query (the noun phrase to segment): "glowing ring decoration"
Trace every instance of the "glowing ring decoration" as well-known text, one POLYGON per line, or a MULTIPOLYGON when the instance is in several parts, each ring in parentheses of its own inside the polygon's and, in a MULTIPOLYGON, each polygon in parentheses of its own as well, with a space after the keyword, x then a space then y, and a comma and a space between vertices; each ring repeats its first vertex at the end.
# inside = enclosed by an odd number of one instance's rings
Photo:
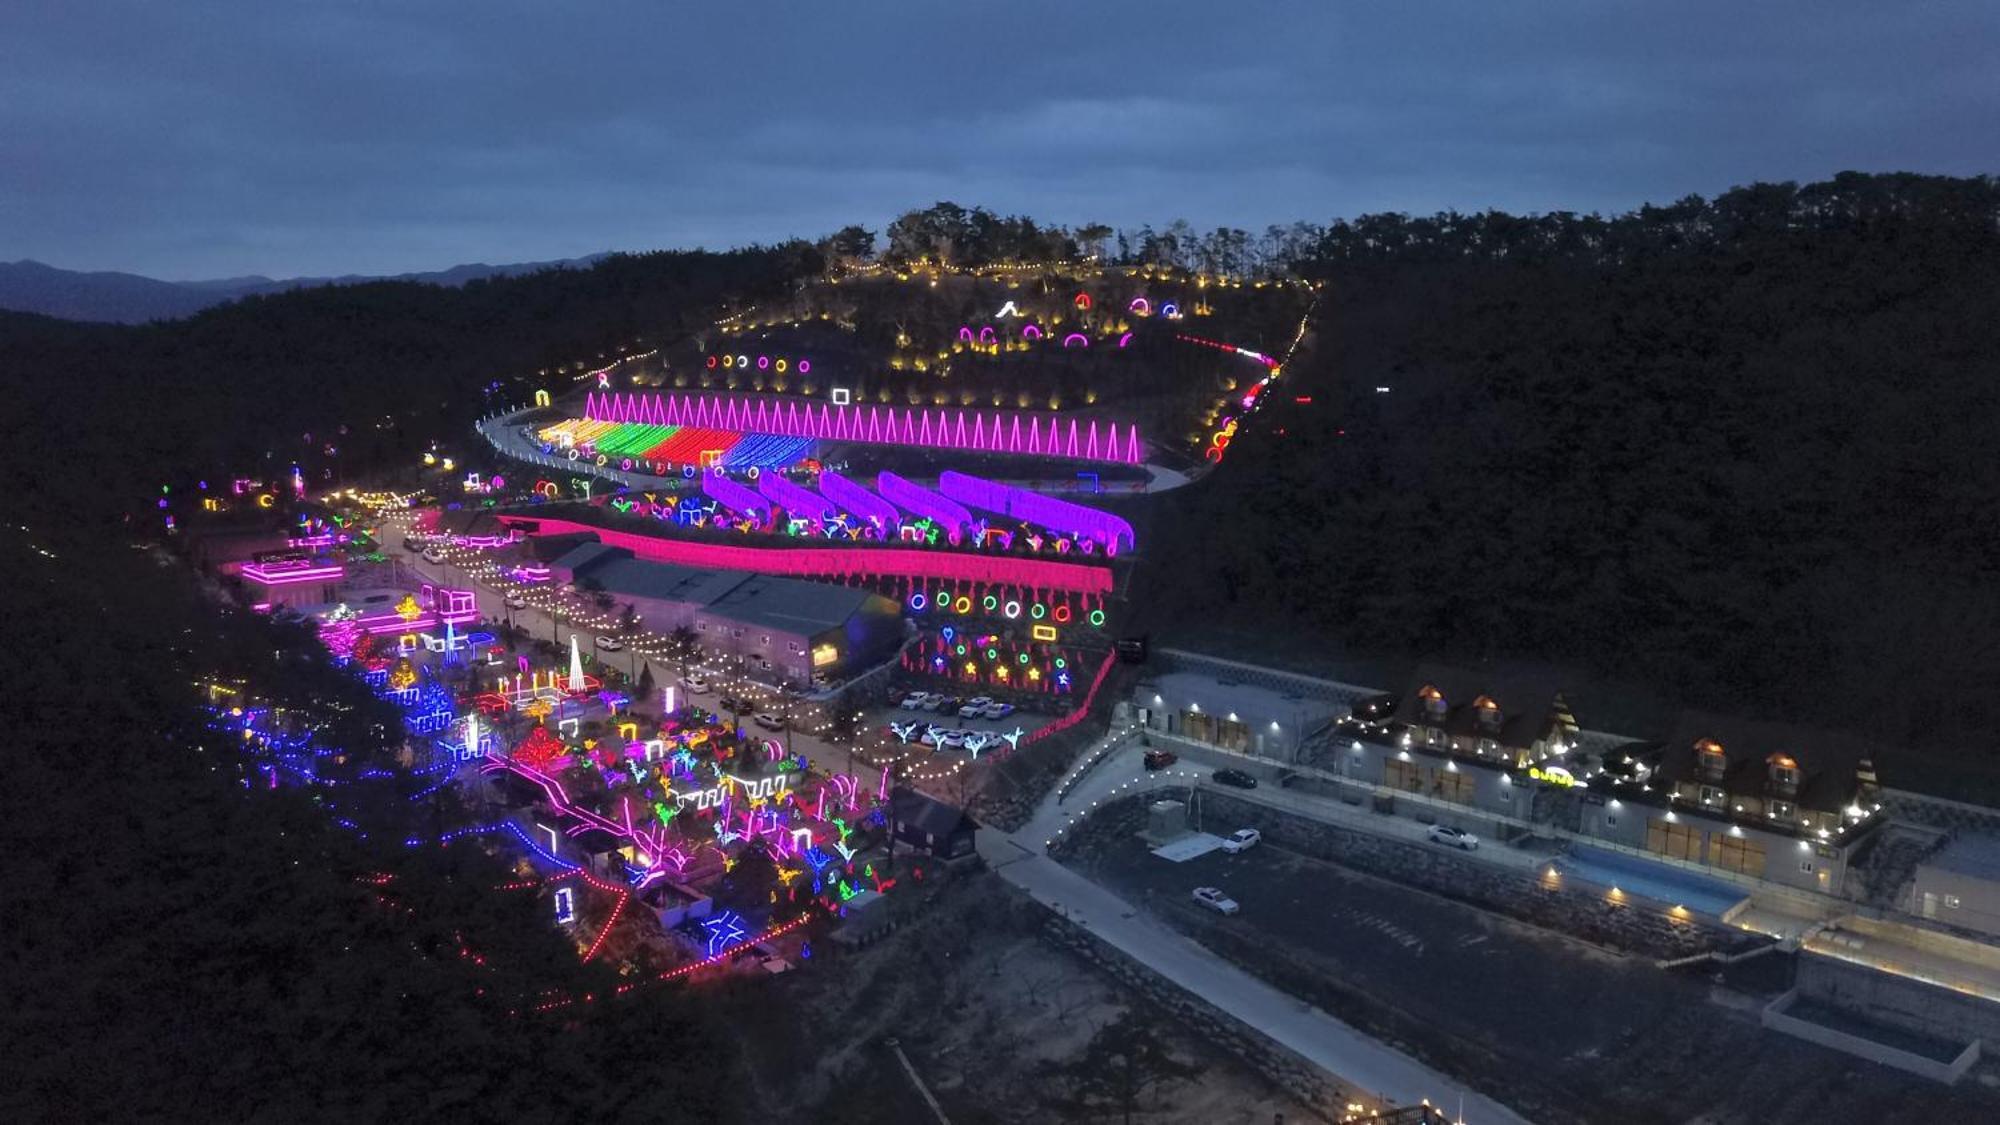
POLYGON ((1135 297, 1128 306, 1128 311, 1141 315, 1149 315, 1151 310, 1150 304, 1145 297, 1135 297))
POLYGON ((999 659, 999 654, 997 648, 988 647, 985 651, 987 661, 995 661, 999 659))
POLYGON ((754 481, 758 479, 761 474, 760 467, 753 465, 748 468, 746 473, 747 479, 754 481))
POLYGON ((955 600, 954 607, 956 612, 962 615, 971 613, 972 603, 969 596, 961 595, 955 600))
POLYGON ((628 457, 621 460, 621 470, 630 472, 634 466, 634 460, 628 457))
POLYGON ((567 459, 572 462, 578 461, 581 455, 579 450, 572 448, 567 452, 567 459))
POLYGON ((1038 620, 1042 619, 1047 613, 1046 606, 1042 603, 1034 603, 1030 610, 1030 614, 1033 619, 1038 620))
POLYGON ((718 357, 714 355, 710 355, 706 357, 705 366, 710 369, 715 369, 718 365, 718 357))
POLYGON ((986 611, 990 612, 997 608, 999 603, 997 597, 989 594, 984 597, 982 603, 983 607, 986 611))
POLYGON ((1118 340, 1117 347, 1121 349, 1126 348, 1133 337, 1133 333, 1126 331, 1118 340))
POLYGON ((748 369, 749 365, 749 358, 744 354, 740 354, 736 356, 737 367, 744 369, 748 369))
POLYGON ((916 592, 910 596, 909 602, 910 608, 914 611, 920 612, 924 610, 928 604, 928 600, 926 596, 923 592, 916 592))
POLYGON ((1080 342, 1082 346, 1088 347, 1089 343, 1089 338, 1080 333, 1071 333, 1064 338, 1063 344, 1064 348, 1068 348, 1072 346, 1072 341, 1080 342))
POLYGON ((260 508, 267 509, 273 508, 275 503, 275 497, 269 493, 263 493, 258 496, 257 502, 260 508))
POLYGON ((757 361, 758 370, 768 370, 770 365, 770 361, 769 357, 760 355, 757 361))
POLYGON ((1044 336, 1042 332, 1035 324, 1028 324, 1023 327, 1022 334, 1024 338, 1032 338, 1038 340, 1044 336))
POLYGON ((1023 652, 1018 655, 1018 663, 1022 665, 1027 665, 1030 661, 1029 653, 1023 652))
POLYGON ((1082 552, 1087 555, 1094 554, 1096 547, 1096 541, 1093 539, 1082 539, 1081 544, 1082 552))
POLYGON ((1089 621, 1092 626, 1102 627, 1105 622, 1105 613, 1100 609, 1093 609, 1089 615, 1089 621))
POLYGON ((1080 291, 1074 299, 1074 303, 1075 307, 1081 310, 1088 310, 1092 308, 1093 300, 1087 292, 1080 291))
POLYGON ((1176 303, 1168 302, 1161 305, 1159 310, 1162 315, 1169 317, 1173 317, 1178 316, 1180 311, 1176 303))
POLYGON ((734 357, 729 355, 722 356, 722 366, 725 368, 734 368, 734 357))
POLYGON ((600 453, 595 457, 595 464, 600 467, 605 467, 608 463, 609 459, 607 455, 600 453))
POLYGON ((966 655, 968 650, 966 645, 961 643, 956 646, 955 651, 956 655, 962 656, 966 655))
POLYGON ((800 374, 806 374, 810 372, 810 362, 801 358, 797 365, 797 369, 800 374))
POLYGON ((1008 619, 1014 619, 1018 618, 1021 612, 1021 604, 1019 601, 1011 600, 1005 604, 1003 612, 1008 619))
POLYGON ((1067 604, 1059 604, 1054 608, 1053 617, 1056 623, 1061 624, 1065 624, 1069 622, 1072 616, 1070 608, 1067 604))
POLYGON ((787 368, 787 360, 780 358, 775 361, 775 368, 776 372, 782 374, 786 372, 787 368))
POLYGON ((1066 659, 1058 656, 1054 661, 1054 665, 1058 670, 1065 669, 1067 665, 1066 659))
POLYGON ((692 480, 696 477, 696 470, 694 464, 688 464, 683 466, 682 473, 683 479, 692 480))

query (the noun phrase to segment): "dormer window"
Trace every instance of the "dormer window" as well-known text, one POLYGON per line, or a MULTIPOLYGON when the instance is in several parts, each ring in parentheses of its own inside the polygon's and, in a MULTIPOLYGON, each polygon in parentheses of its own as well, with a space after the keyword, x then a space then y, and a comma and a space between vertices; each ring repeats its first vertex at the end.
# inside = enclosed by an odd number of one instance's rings
POLYGON ((1719 780, 1727 773, 1727 758, 1723 746, 1718 742, 1711 739, 1703 739, 1696 742, 1695 748, 1698 770, 1703 778, 1711 780, 1719 780))
POLYGON ((1481 695, 1474 703, 1477 722, 1481 729, 1489 731, 1498 731, 1502 723, 1502 713, 1497 703, 1488 696, 1481 695))
POLYGON ((1423 718, 1427 721, 1437 725, 1443 725, 1448 709, 1448 704, 1443 695, 1435 686, 1426 685, 1418 692, 1423 718))
POLYGON ((1782 791, 1796 791, 1800 778, 1800 772, 1795 759, 1783 754, 1773 754, 1767 760, 1769 782, 1774 789, 1782 791))

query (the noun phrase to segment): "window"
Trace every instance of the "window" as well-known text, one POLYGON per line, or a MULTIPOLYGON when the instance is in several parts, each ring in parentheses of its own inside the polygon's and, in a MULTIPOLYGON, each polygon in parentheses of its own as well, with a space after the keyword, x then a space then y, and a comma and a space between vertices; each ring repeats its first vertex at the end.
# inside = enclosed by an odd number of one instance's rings
POLYGON ((1942 896, 1945 907, 1949 909, 1959 909, 1961 904, 1959 896, 1946 894, 1942 896))
POLYGON ((1800 861, 1800 869, 1801 873, 1810 874, 1815 873, 1816 867, 1814 860, 1809 859, 1800 861))
POLYGON ((1419 791, 1422 786, 1421 768, 1414 764, 1395 760, 1385 762, 1385 774, 1384 783, 1389 788, 1415 792, 1419 791))
POLYGON ((1773 820, 1789 821, 1796 817, 1797 811, 1796 806, 1790 802, 1774 800, 1769 803, 1767 816, 1773 820))
POLYGON ((1724 793, 1720 788, 1709 785, 1701 785, 1699 792, 1699 802, 1705 806, 1721 806, 1724 802, 1724 793))
POLYGON ((1618 816, 1614 813, 1607 813, 1604 818, 1604 824, 1608 827, 1615 827, 1618 822, 1618 816))
POLYGON ((804 647, 800 642, 788 642, 787 646, 789 651, 794 654, 802 654, 806 651, 804 647))
POLYGON ((761 643, 767 647, 771 642, 771 636, 767 634, 762 636, 761 643))
POLYGON ((708 632, 708 624, 705 622, 698 622, 696 627, 699 632, 708 632))

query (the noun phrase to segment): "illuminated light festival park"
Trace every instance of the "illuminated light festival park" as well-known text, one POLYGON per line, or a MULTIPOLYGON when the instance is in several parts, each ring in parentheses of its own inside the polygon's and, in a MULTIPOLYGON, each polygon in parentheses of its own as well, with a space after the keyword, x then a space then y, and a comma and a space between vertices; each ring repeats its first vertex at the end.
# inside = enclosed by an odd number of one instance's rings
POLYGON ((529 5, 465 15, 416 4, 279 12, 221 0, 102 16, 56 4, 7 18, 9 159, 0 161, 0 330, 13 472, 1 526, 13 697, 0 1122, 597 1122, 1212 1125, 1881 1125, 2000 1122, 2000 656, 1999 509, 2000 184, 1991 167, 2000 17, 1979 4, 1701 12, 1609 5, 1542 14, 1471 4, 1443 19, 1402 9, 922 8, 529 5))

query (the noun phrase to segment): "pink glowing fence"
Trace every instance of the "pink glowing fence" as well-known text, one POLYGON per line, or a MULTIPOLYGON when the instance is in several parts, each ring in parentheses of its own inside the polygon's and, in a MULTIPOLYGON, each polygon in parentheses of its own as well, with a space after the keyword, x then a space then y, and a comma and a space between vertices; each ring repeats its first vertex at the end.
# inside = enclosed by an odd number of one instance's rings
POLYGON ((947 470, 940 475, 939 491, 944 496, 966 505, 1031 523, 1056 532, 1077 534, 1095 540, 1111 555, 1134 546, 1134 532, 1128 521, 1107 512, 961 473, 947 470))
POLYGON ((669 539, 606 529, 569 520, 503 515, 499 517, 508 526, 521 526, 532 535, 593 534, 606 544, 630 549, 640 558, 689 566, 802 577, 868 580, 878 578, 922 578, 958 582, 979 582, 1104 595, 1112 590, 1112 571, 1098 566, 930 550, 886 548, 757 548, 669 539))
POLYGON ((983 412, 945 409, 900 409, 888 406, 839 406, 762 398, 748 399, 714 395, 604 394, 588 394, 584 416, 596 421, 701 427, 825 440, 1062 457, 1133 464, 1143 462, 1143 447, 1135 425, 1127 426, 1006 411, 983 412))

